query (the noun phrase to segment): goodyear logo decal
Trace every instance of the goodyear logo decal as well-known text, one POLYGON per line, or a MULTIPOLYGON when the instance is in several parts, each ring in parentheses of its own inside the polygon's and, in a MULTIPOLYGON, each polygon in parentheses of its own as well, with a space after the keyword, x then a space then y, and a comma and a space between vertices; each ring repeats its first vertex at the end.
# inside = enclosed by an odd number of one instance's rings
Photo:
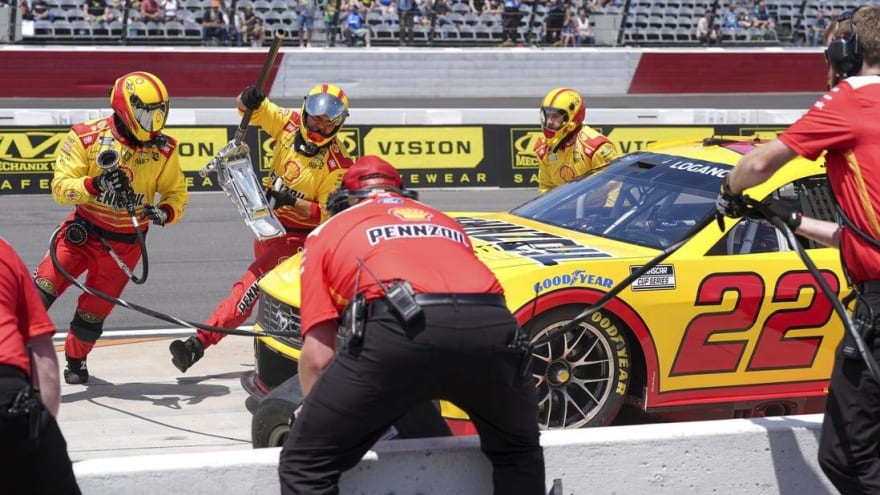
POLYGON ((381 155, 400 169, 449 169, 476 168, 484 159, 484 142, 483 129, 479 127, 381 127, 371 129, 364 137, 364 155, 381 155))

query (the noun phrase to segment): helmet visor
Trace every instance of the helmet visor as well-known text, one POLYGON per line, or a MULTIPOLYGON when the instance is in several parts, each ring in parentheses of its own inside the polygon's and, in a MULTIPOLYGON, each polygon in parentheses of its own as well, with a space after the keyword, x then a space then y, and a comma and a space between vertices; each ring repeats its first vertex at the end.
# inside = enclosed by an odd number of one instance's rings
POLYGON ((134 94, 131 99, 132 108, 135 118, 140 126, 147 132, 156 132, 160 130, 164 127, 167 118, 168 110, 168 102, 163 102, 151 104, 146 104, 134 94))
POLYGON ((319 116, 323 115, 330 119, 337 127, 342 125, 347 115, 347 111, 344 104, 340 98, 331 95, 327 93, 321 93, 310 95, 306 98, 305 105, 305 110, 308 115, 315 116, 319 116))
POLYGON ((568 115, 564 110, 553 107, 541 107, 541 123, 543 128, 554 131, 558 130, 564 126, 568 121, 568 115))

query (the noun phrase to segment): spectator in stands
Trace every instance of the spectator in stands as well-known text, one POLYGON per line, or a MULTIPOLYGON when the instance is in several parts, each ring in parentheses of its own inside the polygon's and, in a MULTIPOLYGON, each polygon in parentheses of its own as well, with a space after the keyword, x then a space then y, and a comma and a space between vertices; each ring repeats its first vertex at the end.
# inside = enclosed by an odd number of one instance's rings
POLYGON ((159 23, 163 21, 163 14, 162 7, 159 2, 159 0, 142 0, 140 7, 140 16, 142 22, 150 22, 159 23))
POLYGON ((722 17, 722 28, 727 29, 734 29, 739 27, 739 21, 740 17, 737 11, 737 4, 733 2, 728 5, 728 9, 724 13, 722 17))
POLYGON ((829 24, 822 10, 818 10, 815 17, 811 23, 809 29, 809 39, 807 40, 811 46, 818 46, 821 44, 825 46, 823 40, 827 29, 828 31, 829 24))
POLYGON ((489 6, 488 0, 468 0, 468 5, 470 12, 480 16, 485 10, 489 6))
POLYGON ((752 15, 752 27, 758 28, 767 31, 775 31, 775 22, 768 9, 765 0, 759 0, 753 10, 752 15))
POLYGON ((297 15, 293 26, 293 30, 299 33, 300 47, 310 47, 314 30, 314 19, 318 9, 318 5, 317 0, 296 0, 296 9, 297 15))
POLYGON ((51 14, 51 9, 46 0, 31 0, 30 12, 33 20, 40 20, 53 21, 55 16, 51 14))
POLYGON ((567 1, 563 0, 550 0, 550 5, 546 13, 542 26, 542 35, 544 43, 551 46, 561 46, 561 36, 563 28, 569 21, 570 11, 567 1))
POLYGON ((33 14, 27 0, 20 0, 18 6, 18 15, 20 19, 25 20, 34 20, 33 14))
POLYGON ((396 0, 396 6, 398 14, 399 36, 400 46, 411 46, 414 42, 414 29, 415 17, 420 14, 420 9, 417 0, 396 0))
POLYGON ((243 42, 248 43, 254 47, 258 47, 262 46, 265 40, 265 34, 263 26, 263 22, 261 18, 255 14, 252 4, 248 3, 240 13, 240 19, 241 31, 243 35, 243 42))
POLYGON ((576 21, 576 40, 577 46, 595 45, 595 39, 592 28, 592 23, 586 8, 581 7, 578 11, 578 14, 575 19, 576 21))
POLYGON ((371 32, 365 21, 365 16, 361 11, 357 2, 352 2, 347 6, 347 10, 341 21, 342 32, 344 40, 348 46, 356 46, 361 42, 367 47, 371 47, 371 32))
POLYGON ((207 46, 211 41, 215 40, 224 45, 228 44, 228 32, 227 27, 229 23, 227 15, 223 9, 221 0, 212 0, 211 4, 211 8, 205 11, 202 20, 202 46, 207 46))
POLYGON ((97 24, 114 21, 115 17, 110 10, 110 6, 106 2, 106 0, 85 0, 83 4, 83 11, 84 19, 90 23, 97 24))
POLYGON ((375 5, 379 8, 379 12, 384 16, 396 15, 396 6, 394 0, 378 0, 375 5))
POLYGON ((511 46, 516 45, 519 41, 519 34, 518 30, 521 18, 520 5, 520 0, 503 0, 503 9, 501 13, 503 34, 503 40, 500 46, 511 46))
POLYGON ((576 46, 576 38, 578 30, 578 17, 569 15, 566 19, 566 22, 563 26, 560 38, 562 47, 572 47, 576 46))
POLYGON ((163 8, 164 20, 165 22, 174 21, 178 21, 179 0, 162 0, 161 5, 162 10, 163 8))
POLYGON ((706 10, 698 22, 696 29, 696 37, 700 43, 705 45, 718 43, 720 40, 717 29, 714 25, 714 12, 711 10, 706 10))
MULTIPOLYGON (((455 25, 450 15, 452 14, 452 10, 447 1, 448 0, 433 0, 433 3, 430 7, 429 13, 431 30, 430 35, 433 40, 436 27, 440 27, 448 25, 455 25)), ((448 36, 445 31, 441 31, 443 39, 448 36)))

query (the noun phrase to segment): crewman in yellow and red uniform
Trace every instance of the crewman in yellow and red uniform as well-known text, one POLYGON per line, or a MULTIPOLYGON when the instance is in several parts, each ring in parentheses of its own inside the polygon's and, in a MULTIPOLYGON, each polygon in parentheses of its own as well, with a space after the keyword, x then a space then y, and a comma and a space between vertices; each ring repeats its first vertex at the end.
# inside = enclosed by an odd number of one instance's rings
MULTIPOLYGON (((272 185, 279 177, 283 186, 277 191, 271 187, 267 189, 267 196, 274 202, 275 214, 287 231, 287 236, 254 242, 255 260, 234 284, 230 293, 214 310, 205 323, 211 326, 234 328, 242 324, 250 315, 257 301, 257 281, 275 266, 302 249, 306 236, 329 216, 324 208, 329 194, 339 186, 343 171, 352 162, 348 154, 336 136, 349 114, 349 100, 341 88, 330 84, 319 84, 311 89, 306 95, 300 112, 279 107, 253 86, 246 88, 237 98, 238 110, 243 113, 248 108, 253 110, 251 123, 260 127, 274 139, 274 154, 266 184, 272 185)), ((204 355, 204 349, 219 342, 226 334, 199 330, 197 335, 184 340, 175 340, 169 345, 173 364, 183 373, 204 355)))
MULTIPOLYGON (((148 72, 133 72, 116 79, 109 96, 114 115, 73 125, 59 151, 51 184, 53 198, 57 203, 75 205, 75 210, 63 223, 57 238, 57 256, 65 271, 75 278, 87 271, 85 286, 118 298, 131 277, 122 269, 106 246, 130 269, 134 268, 143 253, 137 240, 135 224, 139 225, 145 235, 150 224, 166 225, 180 221, 189 199, 184 175, 180 167, 176 140, 162 133, 168 114, 170 101, 166 87, 158 77, 148 72)), ((66 366, 64 377, 68 384, 87 383, 89 376, 85 359, 103 331, 103 323, 115 304, 84 292, 79 298, 65 343, 66 366)), ((35 270, 34 281, 47 309, 71 285, 47 255, 35 270)))
POLYGON ((592 170, 603 167, 619 156, 618 150, 610 140, 599 132, 583 124, 586 111, 584 100, 579 93, 569 88, 555 88, 547 94, 541 104, 541 118, 543 137, 537 140, 534 148, 539 164, 538 181, 539 193, 544 193, 556 187, 573 180, 592 170))

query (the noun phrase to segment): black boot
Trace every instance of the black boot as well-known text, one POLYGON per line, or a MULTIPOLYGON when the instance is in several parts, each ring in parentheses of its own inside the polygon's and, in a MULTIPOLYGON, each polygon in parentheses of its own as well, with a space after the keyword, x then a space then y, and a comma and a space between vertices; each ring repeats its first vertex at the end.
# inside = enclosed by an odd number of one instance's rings
POLYGON ((197 337, 193 336, 184 341, 176 340, 169 345, 169 349, 172 355, 172 364, 182 372, 186 372, 190 367, 203 357, 204 353, 204 347, 197 337))
POLYGON ((87 383, 89 376, 85 357, 81 359, 76 359, 65 355, 67 363, 67 365, 63 373, 65 382, 68 384, 83 384, 87 383))

